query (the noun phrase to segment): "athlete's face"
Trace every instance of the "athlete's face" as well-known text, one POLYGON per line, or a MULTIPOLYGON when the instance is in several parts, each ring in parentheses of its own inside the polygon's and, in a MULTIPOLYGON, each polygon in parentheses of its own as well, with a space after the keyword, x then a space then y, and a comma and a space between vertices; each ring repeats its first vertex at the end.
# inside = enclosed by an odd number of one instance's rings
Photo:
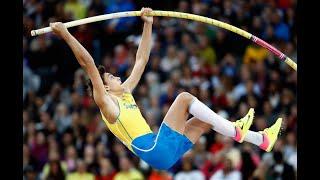
POLYGON ((113 75, 109 73, 105 73, 104 76, 104 82, 105 80, 107 90, 112 91, 114 91, 121 90, 121 85, 122 83, 120 77, 113 76, 113 75))

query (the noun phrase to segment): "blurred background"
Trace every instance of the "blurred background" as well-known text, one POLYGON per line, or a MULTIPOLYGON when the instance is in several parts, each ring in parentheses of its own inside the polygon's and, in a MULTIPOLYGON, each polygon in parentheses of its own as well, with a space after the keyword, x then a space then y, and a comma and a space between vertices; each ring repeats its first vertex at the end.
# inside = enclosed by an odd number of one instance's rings
MULTIPOLYGON (((30 36, 30 30, 48 26, 50 22, 60 21, 65 22, 91 16, 124 11, 139 10, 144 6, 149 6, 155 10, 167 10, 191 13, 213 18, 233 25, 249 32, 263 39, 293 59, 297 60, 296 0, 155 0, 146 2, 135 0, 23 0, 23 167, 24 179, 68 180, 81 179, 109 180, 113 179, 128 180, 135 179, 162 180, 243 179, 295 179, 297 171, 297 73, 266 50, 253 44, 249 40, 222 29, 197 22, 179 19, 154 17, 153 30, 153 46, 148 64, 141 80, 133 94, 140 109, 153 131, 157 132, 165 114, 179 92, 186 91, 194 95, 220 115, 233 121, 245 115, 249 107, 255 108, 256 113, 254 123, 251 130, 260 131, 274 123, 278 117, 284 117, 284 129, 272 152, 266 153, 255 146, 247 143, 240 144, 213 131, 207 132, 198 142, 191 151, 187 153, 167 172, 154 170, 136 157, 119 142, 106 127, 94 102, 87 94, 85 84, 87 77, 85 73, 80 67, 66 43, 50 33, 35 37, 30 36)), ((68 29, 93 56, 95 63, 104 65, 108 72, 120 76, 123 82, 128 76, 135 61, 135 55, 142 30, 142 21, 138 16, 93 23, 68 29)))

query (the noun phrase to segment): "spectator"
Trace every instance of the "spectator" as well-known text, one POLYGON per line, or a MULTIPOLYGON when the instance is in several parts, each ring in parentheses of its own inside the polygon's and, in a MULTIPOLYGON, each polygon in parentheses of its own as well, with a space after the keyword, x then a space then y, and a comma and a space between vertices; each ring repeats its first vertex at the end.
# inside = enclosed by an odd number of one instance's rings
POLYGON ((200 36, 199 41, 200 45, 200 49, 199 53, 201 58, 204 60, 206 65, 210 65, 211 66, 215 64, 217 60, 216 53, 212 46, 210 46, 208 37, 204 36, 200 36))
POLYGON ((30 150, 27 144, 23 144, 23 170, 25 170, 27 168, 34 167, 37 162, 30 154, 30 150))
POLYGON ((267 58, 268 52, 269 51, 255 44, 251 44, 253 45, 249 45, 246 50, 243 59, 243 63, 248 64, 258 62, 264 61, 267 58))
POLYGON ((152 170, 151 174, 148 179, 149 180, 173 180, 173 178, 170 174, 165 171, 152 170))
POLYGON ((40 180, 38 176, 37 175, 36 171, 35 170, 32 166, 27 166, 24 170, 24 180, 40 180))
POLYGON ((223 154, 222 152, 219 152, 211 154, 210 153, 209 157, 201 169, 201 170, 204 174, 207 180, 208 179, 217 171, 220 170, 223 166, 222 157, 223 159, 223 154))
POLYGON ((256 180, 261 179, 265 179, 267 170, 267 165, 263 162, 261 163, 260 163, 256 169, 254 171, 252 177, 252 179, 256 180))
POLYGON ((60 179, 58 178, 64 179, 66 175, 67 171, 67 168, 65 163, 60 161, 59 153, 54 149, 50 149, 49 157, 49 161, 43 167, 41 175, 42 179, 60 179))
MULTIPOLYGON (((110 33, 115 31, 120 32, 126 31, 130 29, 134 24, 136 21, 136 17, 126 17, 128 18, 114 19, 109 22, 108 23, 107 28, 110 33)), ((105 10, 105 14, 114 13, 116 12, 131 11, 135 10, 135 5, 129 0, 114 0, 116 1, 112 1, 112 3, 107 6, 105 10)))
POLYGON ((75 33, 74 31, 74 36, 88 51, 89 52, 93 53, 93 34, 89 31, 92 31, 92 29, 86 24, 83 25, 79 26, 78 27, 75 33))
POLYGON ((65 160, 67 167, 68 172, 74 172, 72 171, 76 170, 76 166, 77 154, 75 147, 71 145, 72 146, 68 146, 66 150, 65 160))
POLYGON ((111 163, 109 159, 105 158, 101 158, 103 159, 100 159, 99 164, 99 171, 96 176, 95 179, 96 180, 113 180, 115 175, 116 175, 116 170, 113 168, 111 163))
POLYGON ((238 171, 233 168, 232 160, 227 158, 225 158, 224 162, 223 166, 224 165, 223 169, 219 170, 212 176, 211 176, 210 180, 240 180, 242 177, 241 172, 238 171))
POLYGON ((170 72, 171 71, 175 68, 179 66, 179 61, 176 56, 176 47, 172 45, 169 45, 167 49, 167 53, 165 57, 161 60, 161 65, 160 63, 161 70, 165 72, 166 73, 170 72))
POLYGON ((58 161, 50 161, 49 166, 49 171, 47 176, 45 176, 45 180, 55 180, 59 179, 60 180, 64 180, 66 175, 61 166, 60 162, 58 161))
POLYGON ((57 124, 58 130, 60 133, 64 132, 69 126, 70 128, 71 122, 71 116, 69 114, 67 107, 64 103, 61 103, 57 105, 55 115, 53 118, 57 124))
POLYGON ((74 20, 82 19, 85 18, 86 14, 86 7, 78 0, 67 0, 67 1, 64 6, 64 10, 68 17, 74 20))
POLYGON ((293 167, 287 163, 283 160, 283 156, 282 152, 276 151, 274 151, 273 156, 275 163, 269 170, 268 175, 272 178, 276 179, 280 178, 284 180, 295 179, 295 175, 293 167))
POLYGON ((289 132, 286 136, 286 143, 284 147, 284 150, 283 155, 286 162, 295 168, 296 171, 297 167, 297 151, 296 134, 293 132, 289 132))
POLYGON ((275 37, 279 39, 284 41, 288 41, 290 37, 290 33, 288 25, 283 22, 282 14, 280 10, 276 10, 272 15, 271 22, 274 27, 274 29, 275 37))
POLYGON ((76 180, 80 179, 87 180, 94 180, 94 176, 93 174, 88 172, 87 170, 87 166, 83 160, 79 159, 77 161, 77 171, 71 173, 67 175, 67 180, 76 180))
POLYGON ((242 176, 242 179, 250 179, 253 175, 254 171, 260 163, 260 158, 258 154, 254 152, 254 151, 251 144, 246 143, 243 148, 242 153, 241 168, 240 168, 242 176))
POLYGON ((35 170, 41 170, 43 166, 44 166, 48 159, 48 143, 47 145, 46 139, 44 133, 40 131, 41 132, 37 132, 35 141, 32 145, 31 151, 31 155, 38 163, 36 167, 35 166, 35 170))
POLYGON ((95 157, 96 157, 95 154, 94 146, 90 145, 86 145, 84 149, 84 156, 83 158, 89 172, 94 172, 97 166, 98 166, 96 162, 95 157))
POLYGON ((40 87, 41 81, 40 77, 33 72, 28 66, 27 64, 27 60, 25 58, 23 61, 23 70, 24 68, 23 75, 23 99, 25 99, 26 93, 31 91, 36 92, 37 92, 40 87))
POLYGON ((163 105, 168 104, 169 104, 173 103, 174 100, 177 95, 176 88, 176 86, 171 82, 167 82, 166 87, 166 93, 162 93, 162 94, 159 98, 160 107, 163 107, 163 105))
POLYGON ((105 145, 103 141, 101 141, 97 143, 96 148, 96 154, 95 152, 96 156, 96 160, 97 158, 98 160, 107 156, 107 154, 108 150, 107 150, 105 145))
POLYGON ((222 65, 221 70, 222 68, 222 73, 225 75, 229 77, 234 77, 236 74, 236 60, 234 56, 232 54, 228 53, 229 54, 226 54, 222 60, 221 65, 222 65))
POLYGON ((143 179, 143 175, 137 170, 133 167, 132 162, 128 159, 130 158, 123 156, 125 157, 120 157, 119 162, 120 166, 120 170, 114 177, 115 180, 130 179, 134 179, 141 180, 143 179))
POLYGON ((102 0, 92 0, 90 5, 89 8, 89 15, 90 17, 98 15, 102 15, 104 13, 105 7, 105 6, 102 0))
POLYGON ((198 168, 199 168, 203 165, 206 160, 207 156, 207 153, 205 149, 206 147, 207 139, 203 136, 202 136, 195 145, 194 148, 194 155, 193 159, 194 165, 198 168))
MULTIPOLYGON (((149 89, 150 89, 149 96, 153 97, 157 97, 159 96, 161 92, 160 91, 159 75, 155 74, 157 73, 152 72, 148 72, 146 75, 146 79, 149 89)), ((154 106, 158 106, 158 102, 154 102, 158 100, 154 100, 152 101, 151 99, 151 104, 152 102, 157 103, 152 105, 154 106)))
POLYGON ((178 172, 175 176, 174 179, 177 180, 204 180, 205 178, 204 174, 196 168, 193 164, 192 160, 190 156, 190 154, 185 154, 182 160, 182 171, 178 172))

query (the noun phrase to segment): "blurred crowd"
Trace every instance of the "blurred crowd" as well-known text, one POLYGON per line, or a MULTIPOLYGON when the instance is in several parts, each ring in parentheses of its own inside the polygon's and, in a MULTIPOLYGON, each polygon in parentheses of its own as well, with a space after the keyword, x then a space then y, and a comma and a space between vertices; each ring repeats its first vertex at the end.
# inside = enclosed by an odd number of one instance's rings
MULTIPOLYGON (((143 5, 142 1, 124 0, 23 0, 23 165, 24 179, 67 180, 79 179, 115 180, 146 179, 150 180, 171 179, 183 180, 260 179, 295 179, 297 171, 297 73, 266 50, 253 44, 249 40, 222 29, 193 21, 162 17, 154 17, 152 49, 148 65, 139 84, 133 94, 140 109, 153 131, 157 132, 165 114, 179 92, 187 91, 196 96, 213 110, 229 120, 234 121, 245 115, 250 107, 255 108, 255 119, 251 130, 260 131, 273 124, 278 117, 282 117, 285 123, 281 135, 272 152, 266 153, 255 146, 247 143, 240 144, 211 130, 202 136, 191 151, 187 152, 169 171, 158 171, 151 168, 125 148, 112 134, 103 123, 97 107, 86 91, 86 74, 80 67, 71 51, 65 43, 51 33, 35 37, 29 35, 31 30, 48 26, 50 22, 59 21, 65 22, 102 14, 124 11, 139 10, 143 5)), ((154 9, 187 12, 212 18, 228 23, 247 31, 263 39, 293 59, 297 60, 296 9, 296 0, 184 0, 174 1, 153 1, 154 9)), ((70 28, 70 32, 80 41, 93 57, 96 63, 104 65, 107 71, 121 77, 123 82, 130 73, 135 60, 135 55, 142 33, 142 22, 138 16, 88 24, 70 28)))

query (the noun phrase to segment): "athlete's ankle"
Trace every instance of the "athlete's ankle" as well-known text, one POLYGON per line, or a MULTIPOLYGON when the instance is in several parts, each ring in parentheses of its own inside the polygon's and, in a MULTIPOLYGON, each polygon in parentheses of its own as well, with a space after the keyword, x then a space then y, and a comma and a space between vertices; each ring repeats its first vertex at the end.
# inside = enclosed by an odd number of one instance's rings
POLYGON ((266 150, 267 150, 268 147, 270 143, 269 139, 265 133, 261 133, 263 137, 263 141, 262 142, 259 146, 261 149, 266 150))
POLYGON ((235 137, 234 135, 233 139, 238 142, 240 141, 242 136, 241 131, 241 129, 240 128, 235 126, 235 137))

